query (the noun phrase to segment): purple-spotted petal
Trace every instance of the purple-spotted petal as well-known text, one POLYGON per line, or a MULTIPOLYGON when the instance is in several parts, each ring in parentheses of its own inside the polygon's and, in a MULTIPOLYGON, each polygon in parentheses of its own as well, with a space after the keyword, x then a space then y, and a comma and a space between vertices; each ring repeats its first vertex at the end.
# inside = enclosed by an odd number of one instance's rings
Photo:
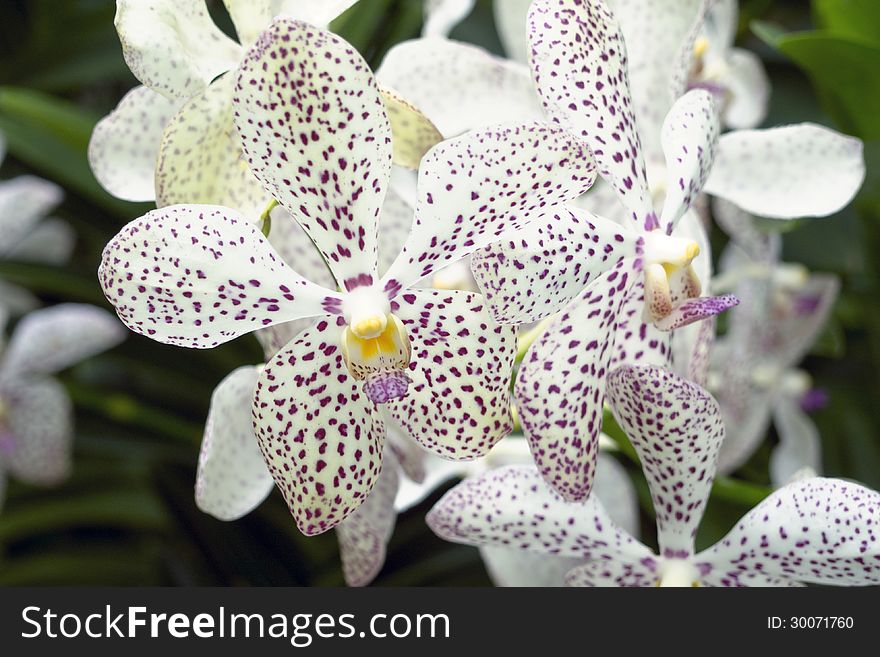
POLYGON ((5 381, 0 384, 0 397, 5 411, 3 419, 0 423, 0 462, 9 475, 25 483, 40 485, 55 485, 66 479, 70 472, 73 434, 73 410, 71 402, 63 386, 49 377, 27 381, 5 381))
POLYGON ((644 281, 638 280, 630 289, 624 303, 619 312, 614 333, 614 348, 608 371, 626 364, 649 364, 661 366, 669 366, 671 358, 671 333, 658 330, 653 324, 644 322, 644 281))
POLYGON ((125 330, 112 314, 102 309, 84 304, 60 304, 52 307, 31 312, 19 322, 3 355, 0 374, 7 378, 53 373, 66 368, 115 346, 125 338, 125 330))
POLYGON ((593 485, 605 395, 605 380, 614 350, 614 335, 620 313, 635 278, 634 261, 626 260, 591 284, 538 339, 524 357, 515 386, 515 393, 520 420, 539 470, 549 484, 568 501, 584 500, 589 494, 593 485))
POLYGON ((782 395, 775 402, 773 409, 773 419, 780 443, 772 450, 769 464, 771 481, 775 487, 781 487, 788 483, 800 472, 806 469, 814 473, 822 472, 822 447, 818 429, 813 421, 800 407, 799 400, 782 395))
POLYGON ((180 101, 170 99, 144 86, 138 86, 127 93, 114 110, 97 124, 92 133, 88 149, 88 157, 91 170, 102 187, 114 196, 128 201, 151 201, 156 198, 155 185, 155 176, 159 147, 165 127, 180 107, 180 101))
POLYGON ((326 259, 342 289, 353 289, 376 275, 378 218, 388 184, 392 163, 392 133, 383 100, 369 66, 351 45, 334 35, 298 21, 280 18, 264 31, 244 59, 237 76, 234 103, 235 124, 239 132, 250 168, 277 200, 299 221, 326 259))
POLYGON ((635 256, 636 235, 613 222, 585 211, 568 208, 559 208, 509 237, 478 251, 471 258, 471 268, 478 286, 485 296, 493 317, 497 322, 518 324, 538 321, 560 311, 600 274, 614 266, 621 258, 635 256))
POLYGON ((480 553, 487 571, 494 585, 500 587, 564 587, 566 574, 575 567, 583 563, 583 559, 574 557, 564 557, 508 547, 481 546, 480 553))
POLYGON ((764 130, 741 130, 725 134, 719 140, 717 158, 704 189, 707 193, 725 198, 754 215, 783 219, 824 216, 837 212, 850 202, 861 186, 865 176, 862 141, 817 125, 805 123, 764 130))
POLYGON ((648 558, 652 555, 647 548, 618 528, 594 495, 582 503, 568 503, 548 487, 533 466, 511 465, 488 472, 478 477, 467 479, 448 492, 433 508, 426 519, 432 530, 442 538, 455 542, 481 546, 495 546, 532 551, 562 557, 572 557, 598 561, 648 558))
POLYGON ((607 380, 608 399, 614 415, 639 455, 651 494, 657 519, 660 548, 665 556, 683 558, 692 554, 694 537, 706 505, 714 477, 718 454, 724 435, 724 428, 717 402, 703 389, 668 370, 652 366, 626 366, 612 371, 607 380))
POLYGON ((407 287, 498 239, 505 232, 521 229, 531 222, 551 213, 556 207, 579 196, 589 188, 595 179, 595 165, 588 151, 561 128, 547 124, 531 123, 472 131, 461 137, 443 142, 429 152, 422 161, 418 183, 418 200, 412 229, 400 255, 382 279, 390 294, 407 287))
POLYGON ((196 504, 201 510, 221 520, 235 520, 254 510, 272 491, 274 483, 264 461, 254 431, 251 413, 255 388, 260 372, 258 367, 246 366, 237 369, 225 378, 213 392, 198 462, 195 493, 196 504))
POLYGON ((854 483, 833 479, 814 478, 795 482, 777 491, 747 514, 724 539, 697 557, 711 566, 715 577, 731 583, 753 574, 808 583, 831 585, 864 585, 880 583, 880 494, 854 483))
POLYGON ((306 280, 285 264, 249 219, 231 209, 212 206, 182 205, 156 210, 130 223, 105 247, 99 276, 104 292, 125 324, 134 331, 161 342, 194 348, 210 348, 256 329, 291 320, 323 315, 326 300, 339 300, 339 295, 306 280))
POLYGON ((406 396, 388 403, 387 409, 410 436, 431 452, 450 460, 470 460, 484 455, 513 428, 510 412, 510 382, 516 350, 516 332, 514 327, 497 325, 492 320, 481 295, 457 290, 430 290, 412 289, 398 296, 392 306, 393 313, 402 321, 412 345, 412 355, 408 374, 412 381, 406 396))
POLYGON ((712 348, 716 338, 716 321, 714 317, 681 328, 672 333, 672 360, 675 370, 681 375, 700 386, 706 387, 708 379, 712 348))
POLYGON ((361 383, 351 376, 345 363, 340 343, 342 329, 335 320, 321 319, 269 362, 259 378, 253 405, 254 428, 269 469, 300 529, 305 535, 315 535, 333 528, 360 506, 373 488, 382 466, 382 453, 385 430, 373 404, 363 392, 361 383))
POLYGON ((61 188, 51 182, 31 176, 21 176, 0 183, 0 255, 6 256, 33 230, 34 226, 58 205, 64 196, 61 188))
POLYGON ((733 295, 729 294, 715 297, 702 297, 688 300, 679 305, 667 316, 655 322, 655 326, 663 331, 671 331, 715 316, 737 305, 740 301, 733 295))
POLYGON ((657 226, 649 192, 644 160, 629 91, 626 46, 617 21, 605 4, 599 0, 535 0, 529 14, 530 63, 537 89, 547 111, 564 126, 578 134, 590 147, 605 179, 614 186, 636 225, 648 229, 657 226))
POLYGON ((347 585, 356 587, 368 585, 376 576, 384 565, 387 545, 393 531, 397 515, 394 504, 399 486, 399 467, 393 452, 386 449, 382 470, 372 491, 363 503, 348 517, 343 520, 336 528, 344 576, 347 585))
POLYGON ((720 129, 720 124, 715 102, 708 92, 701 90, 693 90, 681 97, 672 108, 665 120, 662 130, 662 143, 667 169, 667 178, 666 196, 660 221, 671 235, 674 226, 695 201, 709 175, 714 160, 720 129))
POLYGON ((161 140, 155 174, 155 198, 158 207, 180 204, 211 204, 234 208, 255 222, 272 198, 250 171, 243 157, 241 142, 232 121, 233 76, 227 75, 187 101, 168 123, 161 140))
POLYGON ((577 567, 570 571, 565 577, 566 585, 572 587, 624 587, 628 588, 656 586, 658 581, 657 561, 648 555, 640 559, 613 559, 595 560, 577 567))
POLYGON ((204 0, 118 0, 115 21, 125 60, 135 77, 152 90, 169 98, 188 98, 202 90, 219 75, 234 68, 241 55, 241 47, 221 31, 211 18, 204 0))

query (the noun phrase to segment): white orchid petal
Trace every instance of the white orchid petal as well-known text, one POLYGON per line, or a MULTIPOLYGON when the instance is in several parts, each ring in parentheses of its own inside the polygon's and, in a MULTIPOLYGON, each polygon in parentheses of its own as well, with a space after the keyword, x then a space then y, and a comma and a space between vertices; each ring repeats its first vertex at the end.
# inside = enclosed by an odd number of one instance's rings
POLYGON ((241 47, 219 29, 209 15, 205 0, 118 0, 115 23, 122 47, 125 60, 135 77, 152 90, 169 98, 188 98, 202 90, 219 75, 234 68, 241 57, 241 47))
POLYGON ((60 383, 48 378, 0 383, 0 396, 5 408, 5 416, 0 437, 0 461, 8 474, 25 483, 40 485, 56 485, 68 477, 72 468, 73 410, 71 402, 64 388, 60 383))
POLYGON ((593 486, 605 395, 605 380, 614 352, 614 335, 621 310, 636 277, 633 261, 628 258, 593 282, 536 341, 523 359, 515 387, 515 393, 520 420, 539 470, 547 482, 567 500, 578 501, 587 498, 593 486))
POLYGON ((510 412, 510 382, 516 350, 516 332, 514 327, 497 325, 491 319, 481 295, 457 290, 413 290, 402 293, 392 304, 392 312, 402 321, 413 347, 409 372, 412 382, 405 397, 387 403, 386 408, 411 437, 431 452, 450 460, 470 460, 484 455, 513 428, 510 412))
POLYGON ((1 372, 4 377, 23 376, 53 373, 66 368, 117 345, 125 338, 125 330, 112 314, 102 309, 88 305, 68 303, 31 312, 19 322, 3 355, 1 372))
POLYGON ((195 497, 198 508, 221 520, 235 520, 249 513, 265 500, 275 485, 265 463, 254 432, 251 411, 256 384, 260 373, 260 367, 245 366, 235 370, 222 381, 213 392, 199 458, 196 481, 195 497))
POLYGON ((560 208, 537 220, 508 238, 488 246, 474 254, 470 264, 476 281, 486 298, 494 319, 499 322, 517 324, 535 322, 559 312, 599 275, 614 266, 621 258, 634 256, 636 252, 636 235, 623 229, 617 224, 588 212, 567 208, 560 208))
POLYGON ((729 54, 727 75, 722 81, 729 95, 729 100, 724 112, 724 123, 732 129, 750 129, 759 126, 765 119, 769 108, 770 90, 770 83, 761 59, 752 52, 740 49, 733 49, 729 54))
POLYGON ((38 221, 42 219, 60 203, 63 197, 62 189, 53 183, 33 176, 25 175, 0 183, 0 255, 7 256, 33 230, 38 221))
POLYGON ((349 586, 366 586, 374 579, 384 565, 388 540, 392 535, 397 515, 394 503, 400 483, 399 466, 393 452, 386 448, 381 471, 374 487, 364 502, 349 516, 342 521, 336 528, 345 580, 349 586))
POLYGON ((865 174, 862 141, 817 125, 805 123, 766 130, 741 130, 725 134, 719 140, 718 151, 713 169, 704 189, 707 193, 727 199, 746 211, 759 216, 783 219, 826 216, 837 212, 849 203, 861 187, 865 174))
POLYGON ((518 230, 589 189, 595 178, 595 166, 588 151, 560 128, 548 124, 531 123, 478 130, 439 144, 422 160, 418 183, 418 200, 411 232, 398 258, 382 278, 391 295, 397 290, 408 287, 448 265, 495 241, 506 232, 518 230))
POLYGON ((752 510, 717 544, 697 557, 713 570, 715 577, 728 584, 737 582, 743 576, 755 575, 793 580, 798 582, 831 585, 864 585, 880 583, 880 538, 877 520, 880 515, 880 494, 854 483, 833 479, 815 478, 794 482, 777 491, 752 510))
POLYGON ((246 333, 278 323, 326 314, 326 304, 340 301, 339 295, 308 281, 287 266, 249 219, 231 209, 212 206, 182 205, 156 210, 128 224, 105 248, 99 275, 104 292, 125 324, 132 330, 161 342, 194 348, 210 348, 246 333))
POLYGON ((281 18, 272 23, 248 53, 238 72, 234 102, 235 120, 251 170, 282 205, 299 221, 326 259, 341 288, 347 290, 370 283, 377 272, 377 231, 378 219, 390 177, 392 162, 392 135, 383 100, 369 66, 353 47, 337 36, 298 21, 281 18))
POLYGON ((320 534, 336 526, 362 504, 373 488, 382 467, 382 452, 385 430, 373 404, 361 390, 361 383, 350 375, 340 345, 342 329, 334 319, 322 319, 301 334, 267 364, 258 381, 253 408, 254 428, 270 471, 301 531, 307 535, 320 534))
POLYGON ((816 473, 822 472, 822 446, 818 429, 815 424, 799 405, 799 400, 781 396, 776 402, 773 409, 774 422, 780 442, 772 451, 770 459, 770 467, 771 483, 778 488, 793 480, 797 473, 807 470, 816 473))
POLYGON ((523 64, 527 63, 529 50, 527 33, 528 13, 532 0, 493 0, 493 5, 495 24, 505 52, 510 59, 523 64))
POLYGON ((671 371, 651 366, 625 366, 610 373, 607 384, 608 400, 616 419, 637 451, 649 486, 657 519, 659 543, 665 557, 685 558, 693 554, 694 538, 706 505, 714 478, 718 454, 724 435, 724 427, 717 402, 705 391, 671 371))
POLYGON ((473 10, 476 0, 423 0, 424 23, 422 33, 426 37, 446 37, 456 25, 460 22, 473 10))
POLYGON ((549 114, 563 125, 577 134, 590 146, 602 175, 616 190, 629 211, 634 224, 647 230, 656 227, 657 221, 650 198, 643 154, 629 90, 626 48, 619 24, 606 5, 599 0, 535 0, 529 12, 530 64, 538 92, 549 114))
POLYGON ((41 222, 33 228, 29 234, 16 244, 8 254, 9 258, 14 260, 48 264, 58 266, 66 264, 72 255, 76 242, 76 233, 70 224, 60 219, 50 218, 41 222))
POLYGON ((665 157, 668 178, 661 222, 669 232, 692 206, 701 192, 712 168, 720 131, 720 123, 714 99, 707 91, 693 90, 678 99, 667 116, 662 129, 662 144, 665 157))
POLYGON ((381 92, 392 131, 393 155, 393 164, 413 170, 418 170, 420 161, 431 148, 443 140, 443 136, 438 129, 422 111, 391 89, 383 88, 381 92))
POLYGON ((443 39, 416 39, 398 44, 390 49, 377 72, 377 78, 384 84, 400 93, 429 117, 445 137, 455 137, 473 129, 503 124, 539 120, 543 119, 543 111, 526 67, 499 58, 476 46, 443 39))
POLYGON ((582 503, 567 503, 545 483, 533 466, 511 465, 465 480, 450 491, 437 503, 425 519, 435 533, 447 540, 472 545, 501 547, 528 550, 549 555, 600 561, 651 558, 650 550, 617 527, 596 497, 592 496, 582 503))
POLYGON ((156 198, 155 175, 160 143, 166 126, 180 107, 182 101, 168 98, 144 86, 138 86, 127 93, 111 113, 98 122, 92 133, 88 149, 88 157, 91 170, 104 189, 117 198, 132 201, 152 201, 156 198))
POLYGON ((242 153, 241 141, 233 123, 232 95, 233 89, 233 76, 227 75, 187 101, 168 123, 161 140, 155 174, 156 203, 158 207, 180 204, 213 204, 235 209, 255 221, 272 198, 250 171, 242 153))

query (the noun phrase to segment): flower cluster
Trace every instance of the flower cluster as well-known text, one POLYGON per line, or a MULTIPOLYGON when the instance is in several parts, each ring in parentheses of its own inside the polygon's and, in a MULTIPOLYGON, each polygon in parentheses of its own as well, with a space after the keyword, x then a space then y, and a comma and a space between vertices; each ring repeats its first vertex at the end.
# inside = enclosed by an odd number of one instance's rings
POLYGON ((365 585, 380 571, 396 515, 452 475, 467 477, 431 510, 427 523, 445 539, 479 545, 498 584, 724 585, 861 584, 880 582, 879 495, 855 484, 819 478, 818 437, 804 410, 818 399, 806 374, 795 369, 829 316, 837 281, 780 263, 778 237, 760 230, 752 215, 781 220, 833 214, 851 201, 865 177, 860 141, 808 123, 756 131, 766 112, 768 81, 755 56, 732 47, 736 3, 722 0, 549 0, 495 2, 496 21, 511 59, 502 59, 446 36, 474 2, 427 1, 424 36, 393 47, 375 74, 357 51, 326 26, 354 1, 226 2, 240 41, 235 42, 213 25, 202 1, 119 0, 116 22, 127 63, 141 82, 96 129, 89 149, 93 170, 108 191, 128 199, 155 200, 158 208, 126 225, 104 250, 98 277, 106 296, 129 329, 166 344, 204 350, 253 332, 263 345, 266 362, 232 372, 214 391, 199 462, 196 498, 201 509, 223 520, 239 519, 279 488, 300 530, 309 536, 336 529, 347 583, 365 585), (781 439, 771 466, 779 490, 753 510, 716 546, 697 553, 695 535, 717 473, 734 471, 764 438, 772 415, 781 439), (636 501, 627 473, 606 453, 613 418, 629 439, 649 485, 657 518, 659 552, 636 541, 636 501), (714 279, 707 224, 709 197, 731 242, 714 279), (716 317, 723 313, 730 327, 716 346, 716 317))

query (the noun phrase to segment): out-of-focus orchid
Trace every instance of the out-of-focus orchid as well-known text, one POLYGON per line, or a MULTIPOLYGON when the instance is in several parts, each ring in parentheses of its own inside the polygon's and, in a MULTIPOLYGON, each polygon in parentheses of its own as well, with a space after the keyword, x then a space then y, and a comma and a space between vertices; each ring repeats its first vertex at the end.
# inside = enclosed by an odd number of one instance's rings
POLYGON ((424 17, 422 35, 426 37, 440 36, 445 38, 453 28, 473 10, 476 0, 424 0, 423 5, 424 17))
MULTIPOLYGON (((142 84, 128 93, 113 112, 97 125, 89 146, 89 161, 97 179, 112 195, 132 201, 155 201, 159 207, 180 203, 209 203, 232 207, 255 220, 269 201, 261 184, 247 168, 233 121, 233 91, 238 69, 247 50, 276 15, 290 16, 323 29, 357 0, 223 0, 238 34, 238 43, 226 36, 212 21, 204 0, 117 0, 116 25, 127 64, 142 84)), ((389 89, 382 92, 395 133, 395 162, 416 169, 421 155, 441 137, 421 113, 389 89)))
POLYGON ((747 50, 734 47, 738 24, 738 0, 715 0, 707 14, 702 33, 693 46, 694 66, 689 77, 689 86, 707 89, 715 95, 722 109, 724 124, 733 129, 754 128, 761 124, 766 116, 769 102, 770 88, 769 80, 759 57, 747 50))
MULTIPOLYGON (((64 388, 51 375, 118 344, 124 337, 124 330, 111 314, 101 309, 81 304, 65 304, 31 312, 18 323, 0 358, 0 492, 4 488, 3 481, 7 475, 29 484, 42 485, 55 485, 67 477, 70 471, 73 434, 72 404, 64 388)), ((0 320, 5 328, 5 314, 0 320)))
POLYGON ((269 362, 258 380, 253 413, 263 455, 302 532, 315 535, 336 525, 363 502, 380 472, 385 430, 377 411, 382 404, 416 441, 445 458, 470 459, 486 453, 510 428, 508 388, 515 347, 515 331, 493 323, 479 294, 412 288, 417 282, 509 231, 525 226, 538 209, 551 208, 581 195, 596 176, 590 153, 558 127, 533 123, 477 132, 438 145, 422 160, 415 217, 407 242, 382 279, 378 275, 378 218, 391 172, 392 136, 382 97, 367 64, 353 48, 334 35, 296 20, 279 19, 259 37, 240 67, 236 83, 235 118, 250 168, 272 196, 295 218, 326 261, 339 290, 321 287, 292 270, 245 215, 217 206, 179 205, 152 212, 126 226, 106 248, 100 271, 101 285, 122 319, 133 330, 164 343, 206 349, 257 329, 307 317, 318 318, 269 362))
POLYGON ((765 439, 772 417, 780 442, 770 455, 771 479, 775 486, 781 486, 803 467, 821 473, 821 446, 818 431, 808 415, 817 397, 809 375, 797 367, 826 324, 839 290, 839 280, 833 275, 811 274, 802 266, 780 262, 780 235, 761 232, 755 225, 752 217, 728 203, 716 201, 714 214, 721 225, 738 237, 729 246, 722 259, 722 270, 712 287, 731 287, 744 302, 731 314, 729 332, 719 341, 713 356, 710 383, 719 401, 727 429, 727 437, 721 449, 719 471, 725 474, 742 465, 765 439))
MULTIPOLYGON (((23 175, 10 180, 0 182, 0 259, 6 259, 54 264, 61 264, 67 261, 74 247, 75 237, 71 228, 66 222, 56 218, 46 218, 62 200, 63 192, 58 186, 48 181, 28 175, 23 175)), ((22 314, 36 308, 39 303, 27 290, 0 281, 0 305, 13 314, 22 314)), ((0 134, 0 163, 5 158, 5 139, 0 134)))
POLYGON ((743 517, 724 539, 706 550, 695 554, 694 538, 709 496, 724 430, 717 404, 706 391, 668 371, 653 367, 628 366, 615 370, 609 378, 609 398, 613 412, 640 456, 655 508, 660 550, 658 555, 616 525, 595 495, 580 503, 568 502, 548 487, 534 467, 510 466, 464 482, 448 493, 428 515, 429 525, 444 539, 475 545, 511 547, 586 561, 568 572, 567 583, 577 586, 796 586, 806 583, 841 585, 864 585, 880 583, 880 539, 876 522, 880 509, 880 494, 853 483, 833 479, 805 478, 780 489, 743 517))

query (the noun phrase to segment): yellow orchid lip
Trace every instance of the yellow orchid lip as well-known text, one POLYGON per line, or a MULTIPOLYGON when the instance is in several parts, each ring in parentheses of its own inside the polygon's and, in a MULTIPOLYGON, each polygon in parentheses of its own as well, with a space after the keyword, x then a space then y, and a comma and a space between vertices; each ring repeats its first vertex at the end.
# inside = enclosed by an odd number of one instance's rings
POLYGON ((409 382, 408 371, 411 355, 411 346, 403 323, 393 314, 389 313, 378 321, 379 317, 370 317, 359 321, 354 325, 346 327, 342 332, 341 341, 345 361, 350 373, 355 379, 364 381, 363 391, 373 401, 379 404, 402 397, 406 394, 409 382))

